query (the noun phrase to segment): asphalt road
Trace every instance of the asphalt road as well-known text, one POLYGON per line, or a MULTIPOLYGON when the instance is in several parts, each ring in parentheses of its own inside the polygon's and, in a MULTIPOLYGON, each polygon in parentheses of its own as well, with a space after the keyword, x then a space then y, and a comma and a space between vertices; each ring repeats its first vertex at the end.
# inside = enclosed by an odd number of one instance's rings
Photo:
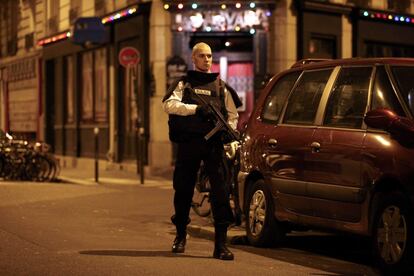
MULTIPOLYGON (((245 244, 231 245, 235 257, 235 261, 222 261, 212 258, 213 244, 207 232, 201 233, 192 232, 185 253, 180 255, 171 254, 170 248, 174 235, 174 229, 169 219, 172 213, 172 198, 173 192, 170 186, 160 185, 96 185, 90 186, 59 183, 0 182, 0 275, 378 275, 371 266, 364 240, 352 237, 322 234, 317 232, 297 233, 290 235, 285 246, 281 248, 255 248, 245 244)), ((193 216, 192 226, 208 226, 208 221, 193 216)))

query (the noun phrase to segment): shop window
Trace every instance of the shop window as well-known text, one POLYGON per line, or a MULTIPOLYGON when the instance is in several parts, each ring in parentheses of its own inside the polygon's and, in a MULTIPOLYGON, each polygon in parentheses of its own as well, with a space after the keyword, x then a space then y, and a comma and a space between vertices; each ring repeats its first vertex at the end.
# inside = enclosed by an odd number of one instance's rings
POLYGON ((66 102, 65 100, 66 108, 66 117, 65 119, 66 123, 73 123, 74 121, 74 97, 73 80, 74 82, 73 76, 74 72, 73 67, 73 57, 69 56, 65 58, 65 74, 66 88, 65 86, 66 94, 66 102))
POLYGON ((414 49, 412 46, 408 45, 395 44, 378 42, 367 41, 366 43, 365 41, 364 47, 365 57, 410 57, 414 56, 414 49))
POLYGON ((107 120, 107 52, 105 47, 94 51, 90 51, 82 54, 82 98, 81 119, 85 122, 106 122, 107 120))
POLYGON ((309 41, 308 46, 308 57, 313 58, 325 58, 332 59, 336 58, 336 40, 334 36, 312 35, 309 41))
POLYGON ((92 69, 93 63, 93 53, 94 52, 90 51, 82 54, 82 98, 81 96, 82 102, 81 117, 83 121, 92 121, 93 119, 93 75, 92 69))
POLYGON ((107 60, 107 53, 106 48, 102 48, 95 51, 95 60, 94 67, 95 79, 94 77, 95 83, 95 121, 100 122, 106 122, 107 120, 107 60))

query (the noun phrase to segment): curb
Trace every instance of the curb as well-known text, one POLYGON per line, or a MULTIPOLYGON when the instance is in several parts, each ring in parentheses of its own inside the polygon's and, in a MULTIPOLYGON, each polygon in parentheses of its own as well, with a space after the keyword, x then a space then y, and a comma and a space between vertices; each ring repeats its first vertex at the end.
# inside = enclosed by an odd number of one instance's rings
POLYGON ((95 186, 99 185, 99 184, 92 181, 83 180, 79 179, 70 178, 70 177, 59 176, 58 178, 61 182, 62 183, 67 183, 81 185, 91 186, 95 186))
MULTIPOLYGON (((227 233, 227 240, 228 244, 235 245, 248 245, 248 243, 245 231, 242 227, 237 226, 235 227, 230 227, 227 233)), ((207 239, 210 240, 214 241, 214 227, 212 226, 205 226, 191 225, 191 224, 187 226, 187 230, 190 236, 207 239)))

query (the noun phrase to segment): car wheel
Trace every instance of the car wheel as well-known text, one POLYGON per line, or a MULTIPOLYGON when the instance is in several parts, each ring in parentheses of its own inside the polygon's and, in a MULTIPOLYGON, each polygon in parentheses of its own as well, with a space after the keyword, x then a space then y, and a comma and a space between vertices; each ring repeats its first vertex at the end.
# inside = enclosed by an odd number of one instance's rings
POLYGON ((388 195, 378 196, 376 199, 375 213, 373 223, 373 244, 374 256, 380 267, 385 273, 393 272, 403 272, 408 269, 409 257, 412 251, 413 241, 413 226, 412 215, 408 211, 408 206, 404 197, 399 194, 388 195))
POLYGON ((246 215, 246 231, 248 240, 252 245, 261 247, 279 243, 282 242, 285 236, 285 232, 281 226, 276 220, 274 216, 274 209, 271 194, 268 188, 265 184, 263 180, 258 180, 253 185, 248 198, 248 209, 246 215))

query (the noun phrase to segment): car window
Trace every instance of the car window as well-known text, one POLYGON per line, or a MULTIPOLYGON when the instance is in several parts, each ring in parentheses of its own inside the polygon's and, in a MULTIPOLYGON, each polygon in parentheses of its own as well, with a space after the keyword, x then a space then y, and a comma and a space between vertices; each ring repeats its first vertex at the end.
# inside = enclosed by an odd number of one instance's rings
POLYGON ((263 109, 262 118, 263 120, 268 121, 274 122, 278 121, 281 111, 290 92, 300 73, 299 71, 291 73, 284 76, 275 83, 271 91, 266 99, 263 109))
POLYGON ((331 73, 333 69, 326 69, 328 70, 323 70, 304 72, 297 85, 289 98, 284 117, 283 122, 287 124, 296 124, 311 125, 314 121, 318 106, 324 89, 331 73))
POLYGON ((372 101, 372 109, 385 108, 392 110, 401 116, 405 116, 404 112, 396 96, 389 79, 385 69, 383 66, 377 68, 373 90, 372 101))
POLYGON ((414 116, 414 84, 413 80, 414 72, 414 67, 412 66, 393 66, 392 69, 393 74, 397 82, 398 87, 402 97, 409 107, 411 111, 411 112, 414 116))
POLYGON ((372 67, 354 67, 350 68, 342 68, 330 94, 326 108, 325 116, 323 125, 328 126, 350 128, 361 128, 366 108, 367 102, 370 78, 372 71, 372 67))

